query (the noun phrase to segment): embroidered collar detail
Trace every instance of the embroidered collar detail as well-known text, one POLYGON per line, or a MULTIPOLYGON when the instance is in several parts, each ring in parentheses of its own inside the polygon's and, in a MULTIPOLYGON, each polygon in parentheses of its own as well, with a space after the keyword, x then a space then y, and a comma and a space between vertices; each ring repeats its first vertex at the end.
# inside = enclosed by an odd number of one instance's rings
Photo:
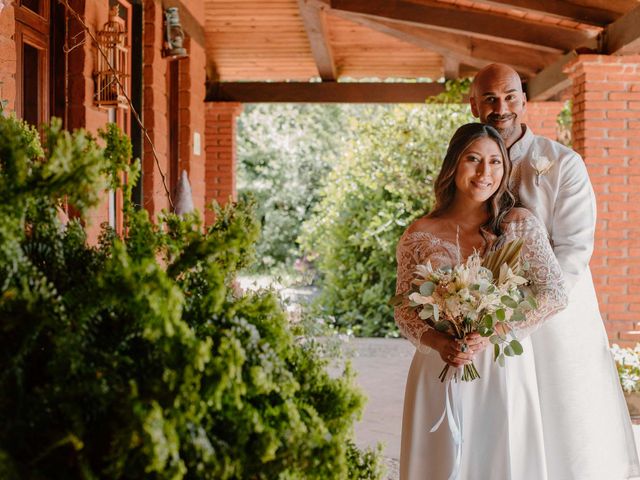
POLYGON ((531 130, 524 123, 522 125, 524 132, 521 138, 517 141, 509 148, 509 152, 510 158, 514 165, 520 162, 525 155, 529 151, 532 144, 535 138, 535 136, 531 130))

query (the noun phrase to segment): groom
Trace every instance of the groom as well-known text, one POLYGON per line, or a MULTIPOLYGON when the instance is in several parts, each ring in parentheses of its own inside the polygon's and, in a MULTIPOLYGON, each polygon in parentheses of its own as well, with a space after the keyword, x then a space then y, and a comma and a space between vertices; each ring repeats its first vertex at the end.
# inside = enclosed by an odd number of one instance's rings
POLYGON ((481 69, 472 83, 470 98, 472 113, 483 122, 496 128, 506 142, 513 165, 511 184, 512 190, 523 206, 531 210, 546 227, 555 254, 564 274, 565 285, 570 296, 568 308, 547 321, 531 336, 538 380, 538 394, 542 413, 548 480, 597 479, 621 479, 637 472, 638 464, 630 421, 614 369, 589 267, 590 258, 593 251, 596 214, 595 198, 584 162, 578 154, 553 140, 535 135, 523 121, 527 102, 518 74, 507 65, 493 64, 481 69))

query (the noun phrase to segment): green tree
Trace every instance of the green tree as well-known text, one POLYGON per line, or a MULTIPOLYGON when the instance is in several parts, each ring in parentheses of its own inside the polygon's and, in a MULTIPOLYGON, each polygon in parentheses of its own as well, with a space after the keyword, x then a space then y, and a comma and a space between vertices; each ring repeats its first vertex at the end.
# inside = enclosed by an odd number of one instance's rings
MULTIPOLYGON (((81 222, 59 223, 57 207, 66 198, 81 212, 95 205, 107 183, 114 187, 124 170, 132 183, 138 178, 139 164, 130 164, 131 145, 112 125, 100 135, 108 146, 102 150, 87 132, 66 133, 56 121, 46 130, 44 148, 40 147, 37 132, 16 119, 0 117, 0 365, 0 477, 7 480, 140 479, 279 479, 380 478, 376 456, 356 450, 350 442, 353 421, 362 408, 363 397, 353 386, 349 369, 336 379, 330 377, 312 342, 299 345, 275 296, 265 293, 238 294, 231 286, 236 271, 247 264, 259 228, 247 203, 217 211, 216 223, 204 231, 197 213, 183 218, 168 213, 152 223, 144 210, 134 210, 129 200, 125 206, 125 234, 121 238, 106 226, 98 246, 88 246, 81 222)), ((122 186, 125 200, 130 198, 131 184, 122 186)))
MULTIPOLYGON (((304 225, 301 241, 308 255, 313 256, 322 275, 321 283, 322 291, 317 302, 324 314, 334 317, 336 324, 362 336, 397 336, 391 308, 387 303, 395 289, 395 249, 397 241, 404 230, 415 218, 428 213, 433 201, 432 187, 450 138, 457 127, 473 120, 467 105, 457 103, 398 106, 391 109, 374 107, 353 124, 354 132, 343 156, 329 175, 314 214, 304 225)), ((456 86, 446 98, 460 97, 463 88, 456 86)))
POLYGON ((320 186, 341 152, 347 133, 347 106, 333 105, 263 104, 247 106, 238 121, 239 128, 238 139, 238 188, 242 196, 250 195, 256 200, 257 214, 261 222, 262 235, 256 245, 258 268, 265 269, 280 266, 289 266, 301 255, 296 240, 303 222, 308 219, 319 197, 320 186))

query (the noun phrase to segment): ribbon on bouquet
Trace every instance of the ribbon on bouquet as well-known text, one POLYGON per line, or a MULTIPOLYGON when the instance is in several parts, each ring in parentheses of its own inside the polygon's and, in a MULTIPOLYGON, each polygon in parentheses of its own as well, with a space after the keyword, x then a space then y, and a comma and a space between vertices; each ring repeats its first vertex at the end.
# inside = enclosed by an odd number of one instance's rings
POLYGON ((450 379, 447 382, 445 393, 445 404, 443 412, 439 419, 430 430, 431 433, 436 431, 441 425, 445 418, 446 418, 455 448, 455 456, 454 465, 448 480, 457 480, 460 472, 461 464, 462 442, 462 402, 459 382, 450 379))

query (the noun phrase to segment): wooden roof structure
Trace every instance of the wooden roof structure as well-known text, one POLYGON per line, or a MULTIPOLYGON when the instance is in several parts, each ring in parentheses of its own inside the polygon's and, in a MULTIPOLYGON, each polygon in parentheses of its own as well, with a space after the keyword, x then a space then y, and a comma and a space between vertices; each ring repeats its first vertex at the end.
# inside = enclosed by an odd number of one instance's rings
POLYGON ((640 53, 640 0, 233 0, 203 0, 205 12, 203 27, 208 66, 208 101, 389 102, 420 101, 443 90, 442 80, 468 77, 487 64, 497 62, 511 65, 524 78, 529 100, 560 99, 570 83, 561 68, 579 53, 619 55, 640 53))

